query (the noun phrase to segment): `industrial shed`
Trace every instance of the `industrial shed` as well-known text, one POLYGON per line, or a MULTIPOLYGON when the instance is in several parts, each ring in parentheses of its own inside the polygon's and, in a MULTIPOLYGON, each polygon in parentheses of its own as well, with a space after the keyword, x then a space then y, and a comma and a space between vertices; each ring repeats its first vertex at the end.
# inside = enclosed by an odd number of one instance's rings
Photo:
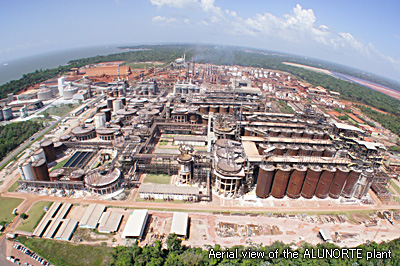
POLYGON ((122 238, 135 238, 140 240, 143 236, 144 230, 145 229, 148 217, 148 210, 142 210, 136 209, 131 213, 125 226, 124 230, 122 234, 122 238))
POLYGON ((186 238, 187 236, 189 222, 189 218, 187 213, 178 212, 174 212, 173 216, 171 229, 170 234, 174 233, 179 236, 186 238))
POLYGON ((199 201, 199 187, 177 186, 166 184, 142 184, 139 188, 140 199, 167 199, 180 200, 199 201))
POLYGON ((116 212, 104 212, 101 217, 99 223, 98 231, 101 233, 112 233, 117 232, 123 217, 123 214, 116 212))
POLYGON ((91 204, 87 209, 80 222, 79 227, 83 228, 87 228, 94 229, 96 228, 102 215, 105 210, 105 205, 99 204, 91 204))
POLYGON ((319 232, 323 240, 327 242, 333 242, 332 238, 330 234, 329 230, 325 229, 320 229, 320 231, 319 232))

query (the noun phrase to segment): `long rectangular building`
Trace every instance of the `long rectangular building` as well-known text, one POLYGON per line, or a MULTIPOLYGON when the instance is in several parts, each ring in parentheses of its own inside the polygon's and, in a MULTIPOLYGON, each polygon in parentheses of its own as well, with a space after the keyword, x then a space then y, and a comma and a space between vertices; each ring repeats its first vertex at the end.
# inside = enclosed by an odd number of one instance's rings
POLYGON ((124 230, 122 234, 122 238, 131 238, 142 239, 145 227, 147 222, 148 216, 148 210, 146 210, 136 209, 131 213, 125 226, 124 230))

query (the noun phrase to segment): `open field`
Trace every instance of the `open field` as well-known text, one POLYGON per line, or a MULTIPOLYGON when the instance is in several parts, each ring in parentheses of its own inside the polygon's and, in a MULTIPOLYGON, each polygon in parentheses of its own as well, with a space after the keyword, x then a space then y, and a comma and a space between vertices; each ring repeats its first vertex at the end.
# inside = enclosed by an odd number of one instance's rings
POLYGON ((75 245, 59 241, 43 239, 19 237, 18 240, 25 245, 50 262, 55 265, 81 266, 85 265, 90 266, 95 266, 110 265, 112 260, 112 248, 99 246, 83 245, 75 245))
POLYGON ((27 213, 28 217, 27 219, 22 221, 19 225, 17 229, 20 230, 29 232, 33 232, 34 229, 38 224, 44 215, 45 214, 44 207, 50 207, 52 203, 53 202, 45 201, 41 201, 36 203, 31 207, 27 213))
POLYGON ((71 111, 76 108, 81 104, 76 103, 74 104, 64 104, 50 108, 48 110, 41 113, 39 114, 44 115, 43 113, 46 112, 51 115, 62 117, 67 114, 71 112, 71 111))
POLYGON ((16 216, 12 214, 13 210, 18 207, 23 200, 24 199, 14 198, 8 198, 0 197, 0 222, 2 221, 6 221, 8 222, 12 220, 12 219, 16 216))
MULTIPOLYGON (((8 192, 13 192, 17 189, 19 185, 18 181, 16 181, 8 190, 8 192)), ((21 179, 20 177, 19 181, 21 179)))
POLYGON ((64 159, 64 160, 57 163, 57 165, 56 165, 52 168, 50 172, 63 167, 65 164, 70 158, 68 158, 64 159))
POLYGON ((148 183, 165 184, 169 184, 170 182, 171 177, 167 175, 163 174, 147 174, 144 180, 144 183, 148 183))

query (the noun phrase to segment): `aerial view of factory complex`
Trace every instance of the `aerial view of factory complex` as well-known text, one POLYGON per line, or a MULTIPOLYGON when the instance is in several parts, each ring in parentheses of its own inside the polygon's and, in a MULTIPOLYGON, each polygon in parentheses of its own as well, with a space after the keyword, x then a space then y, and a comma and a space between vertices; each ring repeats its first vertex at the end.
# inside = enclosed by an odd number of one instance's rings
MULTIPOLYGON (((33 216, 30 209, 41 202, 47 203, 33 227, 28 229, 22 220, 16 220, 4 229, 10 239, 17 235, 82 243, 105 242, 110 246, 125 245, 137 241, 142 245, 150 244, 156 239, 165 240, 169 233, 175 233, 191 246, 222 244, 228 246, 241 244, 250 239, 255 243, 270 243, 278 240, 289 243, 334 241, 339 246, 359 245, 368 239, 379 242, 400 237, 399 193, 394 188, 400 186, 398 162, 387 150, 388 130, 370 126, 370 119, 361 114, 355 107, 340 99, 340 93, 303 82, 291 74, 271 69, 194 63, 182 56, 170 63, 142 69, 119 62, 105 62, 73 69, 67 74, 47 80, 15 95, 0 100, 0 123, 4 124, 47 116, 51 119, 44 124, 48 130, 39 141, 33 138, 17 159, 2 170, 2 195, 23 199, 16 211, 33 216), (378 210, 366 216, 331 214, 294 214, 303 211, 378 210), (350 110, 348 120, 340 120, 337 108, 350 110), (69 112, 56 115, 51 110, 70 108, 69 112)), ((7 252, 13 254, 17 251, 7 244, 7 252)))

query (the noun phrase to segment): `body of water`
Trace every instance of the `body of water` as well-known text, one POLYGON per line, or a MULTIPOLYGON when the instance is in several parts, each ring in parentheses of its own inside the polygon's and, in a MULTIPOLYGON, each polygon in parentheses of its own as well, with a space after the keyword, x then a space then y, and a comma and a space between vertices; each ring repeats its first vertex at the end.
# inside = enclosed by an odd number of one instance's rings
POLYGON ((92 47, 61 51, 47 53, 29 57, 14 60, 5 62, 0 62, 0 85, 12 80, 16 80, 22 77, 22 75, 28 73, 33 72, 37 69, 41 69, 54 68, 60 65, 65 65, 69 60, 91 57, 98 55, 105 55, 127 51, 115 47, 107 46, 103 46, 101 47, 92 47))

